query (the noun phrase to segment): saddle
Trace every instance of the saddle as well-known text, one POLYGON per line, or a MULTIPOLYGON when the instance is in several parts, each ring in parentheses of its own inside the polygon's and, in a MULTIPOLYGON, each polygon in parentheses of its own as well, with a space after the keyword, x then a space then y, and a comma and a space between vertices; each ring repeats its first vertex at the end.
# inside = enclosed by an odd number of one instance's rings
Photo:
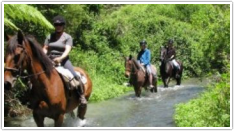
MULTIPOLYGON (((150 65, 152 73, 151 73, 155 78, 157 76, 156 71, 152 66, 153 65, 150 65)), ((142 65, 140 65, 141 68, 144 73, 147 74, 146 67, 142 65)))
MULTIPOLYGON (((65 67, 59 66, 54 68, 58 71, 58 72, 63 78, 66 84, 69 85, 69 87, 68 85, 69 90, 73 90, 77 88, 80 84, 78 80, 77 82, 76 78, 75 80, 73 74, 67 69, 63 68, 65 67)), ((77 75, 81 78, 81 82, 84 84, 88 83, 87 82, 87 78, 81 74, 82 73, 76 71, 77 75)))

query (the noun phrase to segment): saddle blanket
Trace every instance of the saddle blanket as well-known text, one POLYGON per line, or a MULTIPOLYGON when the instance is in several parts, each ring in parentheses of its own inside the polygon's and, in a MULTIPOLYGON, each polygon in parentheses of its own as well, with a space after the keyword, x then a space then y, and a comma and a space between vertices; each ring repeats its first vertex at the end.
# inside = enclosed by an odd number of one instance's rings
MULTIPOLYGON (((62 74, 63 77, 65 81, 71 84, 71 86, 76 87, 80 84, 79 83, 76 79, 73 79, 74 77, 72 73, 67 69, 63 68, 65 67, 59 66, 55 68, 60 74, 62 74)), ((88 83, 87 82, 87 78, 85 76, 81 75, 81 73, 76 71, 77 75, 81 78, 81 82, 84 84, 88 83)))

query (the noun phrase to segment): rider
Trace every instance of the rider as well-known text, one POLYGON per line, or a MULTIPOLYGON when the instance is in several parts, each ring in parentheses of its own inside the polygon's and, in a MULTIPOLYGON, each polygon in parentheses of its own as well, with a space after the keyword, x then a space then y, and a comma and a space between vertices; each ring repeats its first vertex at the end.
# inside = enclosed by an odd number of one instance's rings
POLYGON ((167 58, 171 61, 172 61, 174 67, 176 67, 176 78, 180 77, 179 76, 178 71, 179 73, 180 67, 180 66, 175 59, 176 57, 176 52, 174 47, 173 46, 174 41, 171 39, 168 40, 167 53, 167 58))
POLYGON ((81 104, 87 104, 87 101, 84 95, 84 86, 82 82, 81 83, 81 78, 79 77, 75 71, 71 62, 69 59, 69 52, 70 52, 73 45, 73 40, 71 36, 65 32, 64 31, 66 22, 64 18, 63 17, 58 15, 59 16, 54 17, 53 21, 54 29, 55 27, 55 32, 52 33, 46 38, 43 49, 44 53, 46 53, 56 64, 60 64, 60 62, 62 66, 67 69, 74 75, 74 79, 78 80, 80 84, 80 90, 79 92, 77 88, 77 91, 80 97, 81 104))
POLYGON ((146 68, 148 77, 149 78, 150 88, 151 88, 155 87, 152 85, 152 80, 153 78, 152 73, 150 59, 151 61, 151 55, 150 50, 146 48, 147 42, 144 40, 140 42, 140 46, 141 50, 138 54, 137 59, 140 64, 146 68))

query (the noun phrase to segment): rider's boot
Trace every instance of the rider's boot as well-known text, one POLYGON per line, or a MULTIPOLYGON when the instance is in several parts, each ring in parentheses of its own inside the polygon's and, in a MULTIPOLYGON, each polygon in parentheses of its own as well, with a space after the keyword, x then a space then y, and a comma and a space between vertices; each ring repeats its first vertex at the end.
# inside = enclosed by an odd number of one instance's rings
POLYGON ((87 103, 87 101, 84 94, 84 88, 85 88, 83 83, 82 82, 80 77, 79 76, 75 76, 75 78, 78 82, 79 80, 79 88, 77 90, 81 104, 82 105, 86 105, 87 103))

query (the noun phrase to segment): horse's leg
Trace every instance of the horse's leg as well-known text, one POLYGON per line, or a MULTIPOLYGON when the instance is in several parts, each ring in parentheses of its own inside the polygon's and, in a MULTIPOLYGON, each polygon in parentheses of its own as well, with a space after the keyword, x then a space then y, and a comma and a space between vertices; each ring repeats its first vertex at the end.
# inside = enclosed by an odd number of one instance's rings
POLYGON ((153 93, 154 92, 156 92, 155 87, 156 87, 155 82, 156 84, 156 80, 155 76, 153 76, 152 83, 153 86, 155 86, 151 89, 149 90, 153 93))
POLYGON ((164 87, 167 87, 166 82, 167 79, 163 77, 162 79, 164 84, 164 87))
POLYGON ((84 105, 79 105, 77 112, 77 117, 78 117, 83 120, 84 119, 86 118, 84 117, 86 113, 87 108, 87 104, 82 104, 84 105))
POLYGON ((182 74, 183 70, 183 66, 181 65, 180 64, 181 68, 180 73, 179 72, 180 77, 178 78, 177 85, 180 85, 181 84, 182 74))
POLYGON ((64 113, 60 114, 57 116, 58 117, 54 119, 55 123, 55 125, 53 126, 57 127, 61 127, 64 119, 64 114, 62 114, 64 113))
POLYGON ((181 76, 175 80, 177 80, 177 85, 180 85, 181 83, 181 76))
POLYGON ((156 94, 157 90, 157 77, 154 77, 154 84, 153 82, 154 86, 154 91, 156 94))
POLYGON ((134 85, 135 96, 137 96, 138 98, 137 86, 134 85))
POLYGON ((84 126, 86 123, 85 119, 85 115, 87 110, 87 104, 82 104, 84 105, 79 105, 78 108, 77 112, 77 116, 80 120, 78 124, 80 124, 77 126, 84 126))
POLYGON ((33 117, 38 127, 44 127, 44 116, 43 116, 39 114, 38 113, 37 111, 33 110, 33 117))
POLYGON ((141 89, 142 91, 141 87, 138 87, 138 94, 137 92, 139 98, 140 96, 141 98, 141 89))
POLYGON ((167 88, 169 86, 170 78, 169 76, 166 81, 167 88))

